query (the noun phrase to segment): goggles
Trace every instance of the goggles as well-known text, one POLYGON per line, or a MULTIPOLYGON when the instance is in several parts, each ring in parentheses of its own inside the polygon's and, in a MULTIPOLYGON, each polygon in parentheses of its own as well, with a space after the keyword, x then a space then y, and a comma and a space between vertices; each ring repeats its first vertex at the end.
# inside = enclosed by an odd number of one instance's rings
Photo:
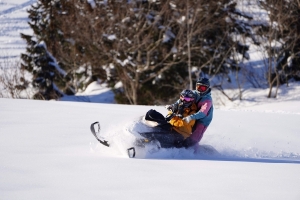
POLYGON ((200 92, 205 92, 209 87, 206 85, 202 85, 204 84, 197 83, 196 85, 196 89, 200 92))
POLYGON ((189 97, 185 97, 181 95, 180 98, 182 101, 189 102, 194 101, 194 98, 189 97))

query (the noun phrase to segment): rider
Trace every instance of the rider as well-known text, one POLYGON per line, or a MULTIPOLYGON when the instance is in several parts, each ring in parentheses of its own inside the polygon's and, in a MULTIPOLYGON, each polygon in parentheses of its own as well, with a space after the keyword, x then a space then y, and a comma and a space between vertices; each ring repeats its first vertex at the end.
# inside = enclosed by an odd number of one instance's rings
MULTIPOLYGON (((197 95, 191 90, 183 90, 180 94, 180 98, 173 104, 165 107, 170 111, 166 118, 160 113, 152 109, 147 112, 145 116, 145 120, 154 122, 158 123, 158 127, 161 129, 155 134, 155 139, 161 142, 161 146, 166 148, 173 147, 181 148, 183 141, 191 136, 193 127, 196 120, 191 120, 187 122, 182 119, 191 115, 197 112, 198 108, 195 100, 197 95)), ((146 138, 152 139, 152 135, 150 131, 149 133, 139 133, 146 138)))
POLYGON ((197 112, 197 106, 195 101, 196 99, 196 95, 193 91, 189 90, 184 90, 180 93, 180 97, 179 100, 174 103, 174 104, 166 106, 169 111, 170 109, 170 114, 169 112, 170 118, 169 122, 172 126, 172 129, 181 134, 184 138, 184 139, 188 138, 191 134, 192 133, 192 129, 195 123, 195 120, 191 120, 188 122, 184 121, 183 118, 193 114, 197 112))
MULTIPOLYGON (((172 146, 172 145, 178 148, 185 147, 185 148, 193 146, 198 143, 199 143, 202 138, 204 133, 212 120, 213 114, 213 105, 211 96, 210 81, 206 78, 200 78, 196 83, 196 90, 183 90, 181 94, 180 99, 175 103, 171 105, 167 105, 166 108, 173 111, 177 116, 176 118, 168 120, 168 124, 166 120, 163 115, 152 109, 148 111, 145 117, 146 120, 154 121, 159 122, 163 125, 166 125, 166 130, 171 125, 172 127, 167 132, 173 136, 171 140, 167 142, 172 146), (187 106, 183 106, 187 112, 182 112, 179 108, 181 103, 187 106), (184 134, 178 130, 185 130, 184 134)), ((163 139, 165 134, 160 134, 163 139)))
POLYGON ((185 147, 189 147, 194 145, 198 143, 202 138, 204 134, 204 133, 211 122, 213 117, 213 104, 211 94, 210 82, 209 79, 205 78, 200 78, 196 83, 196 90, 192 90, 196 95, 196 99, 198 110, 198 112, 191 114, 190 115, 183 118, 184 121, 188 123, 193 120, 196 120, 196 124, 190 137, 186 138, 183 142, 182 145, 185 147))

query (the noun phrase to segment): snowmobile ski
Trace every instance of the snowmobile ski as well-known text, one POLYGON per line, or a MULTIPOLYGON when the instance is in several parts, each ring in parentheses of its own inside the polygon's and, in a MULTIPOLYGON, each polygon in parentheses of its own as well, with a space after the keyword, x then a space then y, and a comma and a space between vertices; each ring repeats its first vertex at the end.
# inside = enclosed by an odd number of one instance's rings
POLYGON ((134 158, 136 153, 135 148, 136 147, 130 147, 132 148, 128 148, 127 151, 129 158, 134 158))
POLYGON ((91 124, 90 129, 92 133, 99 142, 103 145, 109 147, 110 145, 108 141, 106 140, 105 139, 105 138, 97 136, 98 133, 99 135, 100 131, 100 124, 99 122, 95 122, 91 124), (96 126, 97 130, 96 132, 95 128, 96 126))

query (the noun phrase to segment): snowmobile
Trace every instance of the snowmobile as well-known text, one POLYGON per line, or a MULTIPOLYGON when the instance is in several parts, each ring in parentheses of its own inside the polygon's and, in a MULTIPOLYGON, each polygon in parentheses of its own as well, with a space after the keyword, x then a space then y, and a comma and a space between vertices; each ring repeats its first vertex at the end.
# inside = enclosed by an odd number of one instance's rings
MULTIPOLYGON (((173 130, 169 122, 174 116, 183 117, 179 115, 181 114, 176 114, 171 112, 165 117, 160 113, 155 110, 150 109, 146 114, 140 121, 136 123, 134 128, 132 129, 132 133, 135 137, 135 141, 133 142, 133 146, 127 149, 127 153, 130 158, 135 157, 136 152, 136 148, 142 148, 151 147, 152 151, 157 151, 162 148, 179 148, 183 147, 182 144, 184 137, 180 134, 173 130)), ((100 135, 100 122, 93 122, 90 127, 91 131, 95 137, 101 144, 105 146, 110 147, 109 141, 100 135)))
MULTIPOLYGON (((160 113, 155 110, 150 109, 142 119, 138 121, 130 131, 135 137, 135 141, 133 142, 133 146, 127 149, 127 153, 129 157, 135 157, 136 148, 150 148, 152 152, 157 151, 162 148, 182 148, 183 146, 184 137, 173 129, 171 124, 169 122, 173 117, 177 117, 182 118, 182 115, 177 113, 171 112, 165 117, 160 113)), ((98 136, 100 132, 100 124, 101 123, 97 122, 92 123, 90 128, 92 133, 101 144, 105 146, 110 147, 109 141, 102 137, 98 136)))
POLYGON ((142 137, 137 139, 135 143, 137 144, 135 145, 144 145, 150 142, 153 143, 158 143, 160 148, 176 148, 180 147, 179 144, 184 140, 183 136, 172 129, 172 125, 169 122, 172 118, 176 116, 182 118, 181 114, 176 114, 173 112, 169 114, 165 117, 160 113, 155 110, 151 109, 146 114, 143 118, 140 123, 144 124, 144 126, 148 126, 147 127, 146 131, 142 132, 143 131, 137 131, 138 135, 142 137))
MULTIPOLYGON (((135 147, 145 147, 151 145, 157 149, 164 148, 179 148, 192 146, 192 144, 189 140, 189 138, 185 140, 184 136, 179 133, 172 128, 170 121, 176 119, 183 124, 182 118, 184 113, 187 114, 186 111, 189 110, 188 112, 193 111, 192 106, 194 106, 194 110, 198 109, 194 102, 195 97, 193 92, 190 90, 183 90, 180 95, 180 100, 168 108, 169 112, 167 116, 165 117, 160 113, 155 110, 151 109, 147 112, 145 116, 139 121, 131 131, 136 138, 134 142, 132 147, 128 149, 128 153, 129 157, 135 157, 135 147)), ((99 122, 94 122, 96 123, 91 124, 91 131, 98 141, 105 146, 109 147, 109 142, 103 138, 97 136, 100 131, 100 126, 99 122)), ((195 123, 193 127, 197 127, 195 123)))

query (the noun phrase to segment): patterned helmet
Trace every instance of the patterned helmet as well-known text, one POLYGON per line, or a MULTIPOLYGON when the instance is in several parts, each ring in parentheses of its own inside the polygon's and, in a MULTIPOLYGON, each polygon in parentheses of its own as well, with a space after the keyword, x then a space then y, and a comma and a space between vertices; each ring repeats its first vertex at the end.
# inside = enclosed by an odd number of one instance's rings
POLYGON ((183 102, 184 107, 188 107, 192 105, 192 104, 195 100, 196 99, 195 97, 195 93, 194 95, 193 91, 186 89, 187 90, 183 90, 180 94, 180 98, 181 102, 183 102))

